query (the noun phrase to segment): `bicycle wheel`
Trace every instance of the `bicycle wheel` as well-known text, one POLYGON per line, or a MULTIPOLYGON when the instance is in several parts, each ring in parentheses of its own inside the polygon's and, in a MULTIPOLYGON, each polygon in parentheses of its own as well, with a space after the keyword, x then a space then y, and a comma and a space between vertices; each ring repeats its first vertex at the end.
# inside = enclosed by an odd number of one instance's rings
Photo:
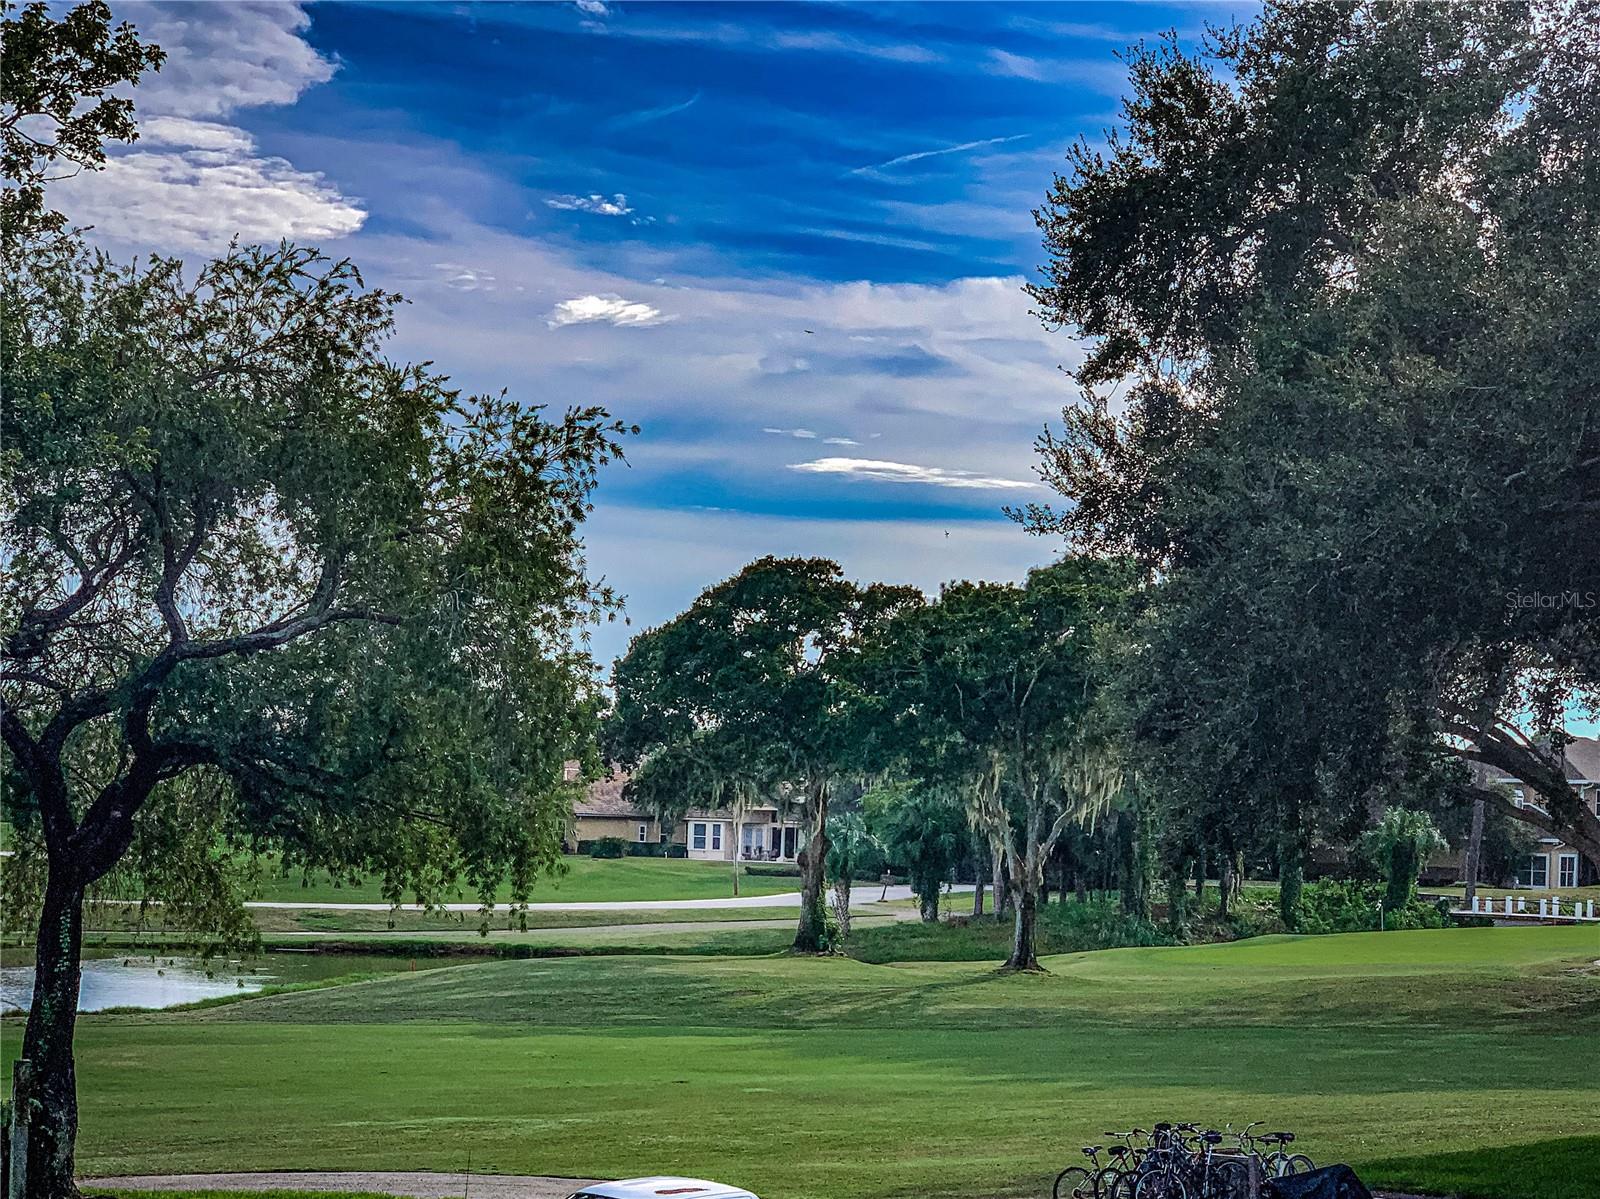
POLYGON ((1294 1154, 1287 1157, 1285 1173, 1290 1175, 1310 1172, 1315 1168, 1311 1159, 1304 1154, 1294 1154))
POLYGON ((1150 1174, 1139 1180, 1133 1192, 1133 1199, 1191 1199, 1191 1192, 1181 1179, 1175 1175, 1157 1174, 1150 1174))
POLYGON ((1096 1199, 1132 1199, 1133 1192, 1131 1185, 1124 1187, 1124 1179, 1130 1177, 1120 1170, 1107 1166, 1095 1176, 1096 1199))
POLYGON ((1247 1167, 1239 1161, 1222 1161, 1212 1171, 1209 1192, 1210 1199, 1249 1199, 1249 1172, 1247 1167))
POLYGON ((1096 1194, 1093 1176, 1089 1170, 1081 1166, 1069 1166, 1059 1173, 1055 1180, 1052 1192, 1053 1199, 1096 1199, 1096 1194))

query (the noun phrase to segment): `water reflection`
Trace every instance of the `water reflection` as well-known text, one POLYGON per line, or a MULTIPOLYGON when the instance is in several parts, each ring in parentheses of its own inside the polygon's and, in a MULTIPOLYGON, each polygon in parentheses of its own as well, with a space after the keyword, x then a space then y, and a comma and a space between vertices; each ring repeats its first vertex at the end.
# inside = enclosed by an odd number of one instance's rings
MULTIPOLYGON (((257 958, 214 958, 208 961, 192 957, 160 955, 153 957, 146 952, 143 956, 104 955, 84 958, 79 1003, 81 1013, 120 1007, 159 1009, 216 997, 257 991, 267 986, 360 972, 408 968, 404 961, 308 954, 272 954, 257 958)), ((26 1010, 31 1004, 34 981, 33 965, 0 965, 0 1011, 26 1010)))

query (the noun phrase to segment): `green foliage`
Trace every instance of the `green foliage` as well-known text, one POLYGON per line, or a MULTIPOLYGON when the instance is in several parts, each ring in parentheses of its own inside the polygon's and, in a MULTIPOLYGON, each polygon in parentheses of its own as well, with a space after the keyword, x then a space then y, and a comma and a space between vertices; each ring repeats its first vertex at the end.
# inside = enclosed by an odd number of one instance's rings
POLYGON ((619 859, 625 856, 626 844, 621 837, 609 836, 596 839, 591 843, 588 850, 590 857, 598 859, 619 859))
POLYGON ((868 827, 861 814, 854 812, 848 812, 835 816, 830 823, 830 844, 825 875, 830 881, 877 878, 881 873, 885 863, 885 847, 879 839, 868 827))
POLYGON ((609 759, 638 772, 637 794, 661 808, 719 801, 735 807, 757 795, 793 799, 808 837, 802 904, 796 947, 810 952, 823 948, 823 871, 828 850, 827 812, 833 786, 858 768, 861 756, 858 710, 846 681, 847 669, 873 631, 896 612, 922 602, 915 588, 874 585, 859 587, 844 578, 838 565, 828 560, 767 557, 703 592, 686 611, 665 625, 636 636, 612 673, 615 701, 603 735, 609 759))
POLYGON ((1449 846, 1427 814, 1402 808, 1387 809, 1376 827, 1363 837, 1362 848, 1387 880, 1384 901, 1387 910, 1400 911, 1415 899, 1417 881, 1429 858, 1449 846))
MULTIPOLYGON (((1600 855, 1600 825, 1560 778, 1559 757, 1525 738, 1527 712, 1540 733, 1558 732, 1568 702, 1592 706, 1600 692, 1600 606, 1580 599, 1600 592, 1600 415, 1592 382, 1600 363, 1600 142, 1592 134, 1595 5, 1268 5, 1256 19, 1187 53, 1171 39, 1133 51, 1123 127, 1104 149, 1080 142, 1038 216, 1050 258, 1034 296, 1045 319, 1091 339, 1082 400, 1040 444, 1046 477, 1072 503, 1025 513, 1034 528, 1064 533, 1082 550, 1131 554, 1162 578, 1139 658, 1133 722, 1165 781, 1194 805, 1197 826, 1271 856, 1290 882, 1312 837, 1348 844, 1374 805, 1425 807, 1419 798, 1474 794, 1460 755, 1529 780, 1561 834, 1600 855)), ((1510 813, 1537 828, 1539 812, 1510 813)))
POLYGON ((1320 934, 1375 931, 1380 928, 1380 904, 1383 909, 1381 923, 1386 930, 1431 929, 1449 928, 1451 921, 1446 912, 1449 905, 1425 903, 1412 896, 1402 905, 1393 908, 1387 903, 1385 888, 1376 884, 1337 880, 1325 880, 1305 885, 1300 898, 1298 931, 1315 935, 1320 934))
POLYGON ((937 921, 940 891, 966 850, 967 824, 962 808, 945 792, 922 789, 910 784, 897 784, 879 788, 864 797, 863 805, 881 841, 889 863, 904 870, 919 901, 923 921, 937 921))
POLYGON ((166 56, 158 47, 142 42, 128 22, 113 25, 110 7, 101 0, 89 0, 68 10, 57 20, 46 2, 27 3, 19 12, 12 0, 0 4, 0 175, 9 184, 0 198, 0 239, 7 243, 42 232, 57 232, 64 223, 61 215, 44 209, 44 186, 52 171, 99 168, 105 163, 104 143, 137 141, 132 99, 122 93, 125 86, 135 86, 146 72, 159 70, 166 56))

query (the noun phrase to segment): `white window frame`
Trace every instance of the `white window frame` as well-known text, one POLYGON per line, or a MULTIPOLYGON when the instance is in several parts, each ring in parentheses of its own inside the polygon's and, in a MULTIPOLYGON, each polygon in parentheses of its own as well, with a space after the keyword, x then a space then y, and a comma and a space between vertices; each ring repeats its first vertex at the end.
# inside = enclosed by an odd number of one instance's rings
POLYGON ((720 822, 711 822, 710 828, 711 836, 711 849, 714 851, 721 851, 723 847, 723 824, 720 822))
POLYGON ((648 841, 648 823, 638 823, 637 842, 642 844, 648 841))
POLYGON ((694 822, 691 826, 691 848, 698 851, 705 850, 707 842, 707 824, 703 822, 694 822))
POLYGON ((1534 853, 1529 856, 1523 870, 1518 871, 1516 883, 1518 887, 1528 889, 1549 889, 1549 853, 1534 853))
POLYGON ((1562 889, 1576 889, 1579 869, 1578 854, 1563 852, 1557 855, 1557 886, 1562 889))

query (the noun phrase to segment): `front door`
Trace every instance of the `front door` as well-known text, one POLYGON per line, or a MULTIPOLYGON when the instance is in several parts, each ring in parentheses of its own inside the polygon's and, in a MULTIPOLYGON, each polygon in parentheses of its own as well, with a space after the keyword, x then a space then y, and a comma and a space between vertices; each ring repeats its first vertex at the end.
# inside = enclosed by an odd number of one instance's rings
POLYGON ((782 856, 791 859, 797 857, 798 829, 792 826, 784 828, 782 841, 783 845, 782 856))

